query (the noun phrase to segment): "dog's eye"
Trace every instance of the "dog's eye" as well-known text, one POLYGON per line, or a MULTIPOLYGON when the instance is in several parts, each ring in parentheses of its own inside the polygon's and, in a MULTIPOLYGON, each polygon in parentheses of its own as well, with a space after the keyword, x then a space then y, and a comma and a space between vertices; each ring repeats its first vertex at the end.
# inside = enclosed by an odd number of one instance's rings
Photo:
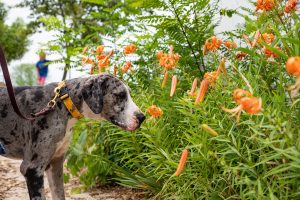
POLYGON ((121 92, 117 94, 114 95, 119 98, 124 99, 127 97, 127 93, 124 91, 122 92, 121 92))

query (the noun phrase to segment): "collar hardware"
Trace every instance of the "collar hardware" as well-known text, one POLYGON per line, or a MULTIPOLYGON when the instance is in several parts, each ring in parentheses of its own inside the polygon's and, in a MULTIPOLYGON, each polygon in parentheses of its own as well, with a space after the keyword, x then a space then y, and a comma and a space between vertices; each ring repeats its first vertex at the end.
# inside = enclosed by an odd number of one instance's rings
MULTIPOLYGON (((66 85, 64 81, 61 81, 55 89, 54 88, 55 95, 54 99, 50 101, 55 101, 55 103, 57 98, 58 98, 62 100, 65 106, 69 112, 72 116, 73 117, 77 119, 80 119, 84 117, 77 108, 74 104, 72 100, 69 95, 69 90, 66 85)), ((55 106, 56 102, 55 104, 52 106, 55 106)))

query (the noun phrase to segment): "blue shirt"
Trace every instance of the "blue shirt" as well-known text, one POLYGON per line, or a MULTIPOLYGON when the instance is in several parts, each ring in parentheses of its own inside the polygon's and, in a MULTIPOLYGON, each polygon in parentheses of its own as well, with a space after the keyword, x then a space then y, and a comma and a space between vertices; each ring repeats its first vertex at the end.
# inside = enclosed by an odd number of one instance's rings
POLYGON ((44 60, 42 61, 38 61, 36 64, 37 69, 38 67, 39 75, 42 77, 46 77, 48 72, 48 66, 50 61, 48 60, 44 60))

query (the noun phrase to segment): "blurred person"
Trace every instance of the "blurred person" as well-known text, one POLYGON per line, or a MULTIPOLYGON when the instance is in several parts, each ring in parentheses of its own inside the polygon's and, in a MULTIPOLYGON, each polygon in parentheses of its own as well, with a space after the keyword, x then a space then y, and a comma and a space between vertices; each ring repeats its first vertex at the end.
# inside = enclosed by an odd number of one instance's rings
POLYGON ((37 81, 38 85, 43 86, 45 83, 47 77, 48 71, 48 66, 50 61, 46 59, 46 53, 44 51, 40 51, 39 54, 39 60, 36 64, 36 68, 38 73, 38 79, 37 81))

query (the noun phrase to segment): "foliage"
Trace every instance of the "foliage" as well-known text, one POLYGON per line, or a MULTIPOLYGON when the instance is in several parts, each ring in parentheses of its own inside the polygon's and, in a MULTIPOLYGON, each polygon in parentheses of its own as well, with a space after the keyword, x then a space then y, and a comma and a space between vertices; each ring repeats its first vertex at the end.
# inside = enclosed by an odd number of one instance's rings
MULTIPOLYGON (((165 0, 163 1, 151 0, 145 2, 145 7, 149 7, 155 11, 155 15, 152 14, 139 17, 143 22, 147 22, 150 26, 155 28, 157 31, 153 36, 158 40, 156 42, 166 45, 172 45, 178 50, 181 57, 181 61, 182 65, 188 65, 190 66, 187 72, 191 72, 193 70, 203 75, 204 71, 208 71, 204 64, 201 52, 202 47, 206 39, 213 34, 217 19, 216 16, 219 11, 218 7, 217 7, 219 0, 201 0, 197 1, 191 0, 165 0)), ((159 45, 160 48, 163 47, 159 45)))
POLYGON ((78 66, 78 59, 75 55, 82 50, 84 45, 101 43, 103 34, 104 35, 114 36, 121 32, 122 34, 127 30, 132 28, 129 22, 132 20, 130 16, 140 12, 136 7, 138 5, 134 0, 128 1, 125 4, 120 1, 108 0, 110 1, 96 1, 64 0, 47 0, 49 1, 36 0, 32 1, 27 0, 22 2, 19 6, 28 6, 32 11, 33 20, 31 24, 37 32, 39 26, 46 28, 46 30, 55 32, 55 39, 48 43, 49 50, 53 53, 59 54, 62 58, 61 61, 55 61, 65 63, 64 72, 62 79, 65 79, 67 72, 71 67, 78 66))
MULTIPOLYGON (((274 9, 253 15, 253 10, 244 9, 245 24, 236 31, 224 34, 223 39, 235 40, 240 46, 236 49, 228 49, 222 46, 219 50, 207 54, 203 60, 212 72, 218 68, 220 58, 226 57, 227 75, 223 74, 210 87, 204 101, 197 106, 187 92, 194 78, 203 79, 191 68, 196 67, 185 61, 184 55, 180 60, 178 67, 170 73, 178 75, 179 83, 174 97, 169 98, 170 80, 165 90, 160 87, 162 69, 160 68, 153 52, 161 49, 159 43, 164 40, 169 44, 174 44, 176 52, 185 55, 180 46, 188 45, 186 40, 177 36, 175 41, 163 25, 156 25, 158 35, 153 39, 150 35, 137 35, 137 52, 140 56, 139 67, 133 72, 119 77, 127 80, 132 90, 133 98, 143 112, 152 104, 158 105, 164 112, 163 117, 156 119, 149 117, 138 131, 129 133, 119 129, 107 122, 99 122, 84 120, 77 124, 68 158, 68 167, 73 174, 80 175, 82 181, 88 186, 92 186, 99 182, 105 183, 113 180, 125 186, 144 189, 152 193, 153 198, 162 199, 299 199, 300 146, 299 131, 300 110, 299 97, 292 99, 287 88, 294 82, 294 78, 286 73, 285 63, 289 56, 300 55, 299 37, 300 17, 294 11, 289 14, 282 14, 285 1, 276 1, 277 5, 274 9), (221 107, 232 108, 235 104, 232 100, 232 92, 237 88, 247 89, 257 97, 261 97, 263 110, 257 115, 242 114, 239 124, 230 114, 223 111, 221 107), (181 152, 185 148, 189 150, 188 162, 182 174, 178 177, 174 176, 181 152), (257 30, 261 33, 272 33, 277 37, 269 43, 256 36, 257 30), (202 127, 205 123, 219 134, 213 137, 202 127), (237 59, 236 55, 241 52, 247 53, 243 59, 237 59), (273 57, 267 57, 266 48, 272 52, 273 57), (248 35, 251 44, 245 42, 244 37, 248 35), (163 33, 168 33, 162 38, 163 33)), ((182 17, 186 19, 184 1, 148 1, 154 3, 150 6, 173 10, 171 4, 181 4, 182 17)), ((149 23, 156 23, 157 18, 148 16, 149 23)), ((190 30, 190 35, 197 35, 195 28, 190 30)), ((200 41, 194 38, 190 40, 194 44, 200 41)), ((190 50, 189 55, 194 56, 190 50)))
POLYGON ((21 19, 18 19, 10 25, 6 25, 5 23, 5 19, 7 12, 7 11, 2 2, 0 2, 0 36, 1 34, 0 40, 0 44, 3 48, 5 52, 7 61, 9 62, 12 60, 21 58, 26 51, 27 51, 27 47, 29 43, 28 37, 30 33, 30 32, 24 23, 21 19))
POLYGON ((31 86, 36 85, 37 76, 36 67, 35 68, 34 64, 22 64, 15 67, 14 66, 13 72, 14 70, 13 77, 14 83, 19 86, 31 86))

